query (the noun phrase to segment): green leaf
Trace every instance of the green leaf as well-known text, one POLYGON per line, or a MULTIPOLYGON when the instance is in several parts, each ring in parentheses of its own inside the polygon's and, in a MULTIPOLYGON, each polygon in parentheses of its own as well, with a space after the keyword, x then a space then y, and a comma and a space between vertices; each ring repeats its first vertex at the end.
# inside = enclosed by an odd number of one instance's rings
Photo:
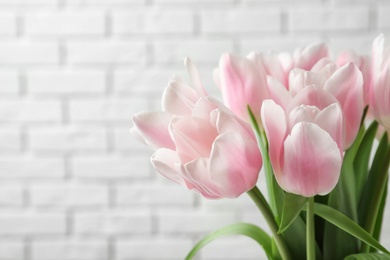
MULTIPOLYGON (((359 216, 361 216, 360 220, 364 229, 368 231, 371 234, 373 234, 380 210, 383 195, 385 192, 388 176, 388 170, 390 162, 390 152, 387 133, 385 133, 381 139, 375 155, 363 193, 359 206, 359 216)), ((363 246, 361 252, 369 253, 369 247, 363 246)))
POLYGON ((345 258, 344 260, 390 260, 390 256, 388 255, 377 253, 360 253, 362 254, 357 254, 351 255, 345 258))
POLYGON ((326 205, 322 204, 315 203, 314 210, 315 214, 323 218, 330 223, 331 223, 341 229, 371 246, 387 254, 390 254, 382 245, 365 230, 362 228, 355 222, 340 212, 326 205))
POLYGON ((359 146, 358 150, 354 159, 353 163, 356 179, 356 189, 357 199, 360 200, 363 189, 363 187, 366 182, 369 171, 369 163, 371 152, 373 142, 375 138, 378 127, 378 124, 375 120, 369 127, 366 132, 359 146))
MULTIPOLYGON (((356 188, 356 180, 354 171, 353 162, 357 153, 359 146, 362 141, 365 131, 364 127, 362 126, 353 144, 345 153, 344 157, 339 181, 334 190, 329 194, 328 201, 328 205, 344 214, 356 222, 358 221, 358 214, 357 205, 358 207, 356 188)), ((324 229, 323 244, 324 259, 326 260, 341 259, 348 255, 358 252, 360 245, 360 241, 343 231, 328 223, 325 223, 324 229)))
POLYGON ((305 197, 289 193, 285 193, 283 207, 281 223, 279 227, 279 229, 278 233, 283 233, 292 223, 297 217, 302 210, 304 206, 307 201, 307 198, 305 197))
POLYGON ((272 252, 272 240, 269 235, 260 228, 252 224, 244 223, 238 223, 229 225, 215 231, 206 236, 196 244, 193 248, 188 254, 185 259, 188 260, 192 259, 199 250, 211 242, 219 238, 232 235, 243 235, 251 238, 257 242, 261 246, 262 246, 269 260, 270 259, 274 259, 272 252))
MULTIPOLYGON (((386 184, 385 190, 382 197, 381 202, 380 208, 378 214, 377 220, 375 226, 374 232, 373 233, 373 237, 379 241, 379 240, 381 233, 383 220, 387 197, 388 185, 388 180, 386 184)), ((373 251, 374 251, 372 248, 370 249, 373 251)))

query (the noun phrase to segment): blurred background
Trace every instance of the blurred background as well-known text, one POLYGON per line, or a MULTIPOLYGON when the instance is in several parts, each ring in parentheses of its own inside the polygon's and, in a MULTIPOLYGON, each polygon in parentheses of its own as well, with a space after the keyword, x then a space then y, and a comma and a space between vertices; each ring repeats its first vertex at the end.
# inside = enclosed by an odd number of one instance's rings
MULTIPOLYGON (((372 41, 381 32, 390 32, 390 5, 389 1, 356 0, 115 0, 0 0, 0 260, 95 260, 182 259, 198 239, 209 232, 230 223, 244 221, 264 226, 262 218, 246 194, 235 200, 208 201, 156 174, 149 164, 149 157, 152 152, 136 142, 129 133, 132 115, 138 111, 158 109, 161 95, 170 77, 176 74, 186 76, 182 59, 188 55, 199 66, 203 82, 211 93, 217 93, 211 74, 222 52, 231 52, 244 55, 251 51, 290 51, 316 41, 327 41, 336 55, 347 47, 368 55, 372 41)), ((224 259, 265 259, 261 249, 250 239, 238 237, 219 240, 203 249, 198 256, 199 260, 224 259)), ((390 206, 386 213, 382 242, 390 248, 390 206)), ((260 178, 259 185, 264 188, 264 181, 260 178)))

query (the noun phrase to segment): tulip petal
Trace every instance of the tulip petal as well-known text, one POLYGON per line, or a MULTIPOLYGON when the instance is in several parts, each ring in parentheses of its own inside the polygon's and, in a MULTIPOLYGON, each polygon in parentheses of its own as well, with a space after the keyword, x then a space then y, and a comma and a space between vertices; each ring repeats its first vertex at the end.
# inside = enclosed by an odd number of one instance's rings
POLYGON ((303 105, 314 106, 321 110, 334 103, 338 103, 338 100, 331 94, 323 89, 319 87, 311 86, 307 86, 296 95, 292 100, 288 106, 286 110, 286 114, 289 114, 291 110, 298 106, 303 105))
POLYGON ((199 98, 197 94, 193 89, 183 82, 179 81, 171 81, 165 89, 162 98, 162 107, 163 111, 165 111, 175 115, 191 115, 191 112, 195 104, 199 98))
POLYGON ((192 111, 192 117, 196 117, 208 120, 210 119, 210 113, 214 110, 218 108, 221 104, 217 101, 210 97, 201 97, 194 106, 193 110, 192 111))
POLYGON ((290 102, 292 98, 290 93, 286 88, 285 86, 281 84, 278 80, 270 76, 267 77, 267 82, 269 94, 271 99, 275 101, 276 103, 284 108, 288 107, 287 106, 290 102))
POLYGON ((256 140, 256 138, 250 125, 239 118, 226 108, 222 107, 220 107, 212 113, 211 117, 215 123, 215 127, 216 127, 219 134, 230 133, 239 133, 243 136, 245 136, 254 140, 256 140))
POLYGON ((300 69, 295 69, 290 72, 289 83, 290 91, 293 96, 294 96, 307 86, 310 86, 323 87, 326 81, 325 77, 319 74, 312 72, 308 71, 304 71, 300 69))
POLYGON ((168 126, 174 116, 165 112, 141 112, 134 115, 132 119, 133 119, 134 127, 132 132, 137 132, 137 137, 142 137, 145 143, 152 147, 157 148, 163 148, 175 149, 175 145, 172 140, 169 133, 168 126))
POLYGON ((172 150, 163 148, 162 148, 155 151, 151 158, 151 162, 153 166, 156 170, 158 172, 165 177, 177 183, 186 187, 187 186, 184 179, 181 175, 176 169, 175 171, 175 164, 180 164, 180 160, 176 152, 172 150))
POLYGON ((323 195, 327 194, 334 188, 338 181, 340 174, 342 159, 339 148, 328 133, 315 124, 302 122, 294 126, 290 135, 286 139, 284 143, 284 166, 283 173, 275 175, 281 187, 288 192, 301 195, 307 197, 311 197, 318 194, 323 195))
POLYGON ((258 178, 258 175, 262 165, 262 158, 256 142, 250 139, 244 138, 238 133, 230 133, 226 134, 223 134, 217 137, 214 143, 210 158, 210 170, 211 178, 217 186, 223 197, 234 198, 251 189, 255 186, 258 178))
POLYGON ((221 198, 222 197, 218 190, 218 189, 214 182, 211 180, 210 175, 209 163, 210 159, 208 158, 200 158, 187 163, 184 165, 183 170, 186 180, 193 186, 189 188, 194 190, 198 192, 206 198, 213 199, 221 198))
POLYGON ((285 113, 282 107, 278 105, 272 100, 265 100, 263 103, 261 113, 261 117, 268 141, 269 149, 269 154, 271 162, 275 172, 280 171, 283 165, 283 157, 281 157, 283 150, 283 144, 286 134, 287 127, 286 124, 286 118, 285 113))
POLYGON ((249 121, 249 117, 247 111, 247 105, 249 105, 255 114, 259 114, 262 100, 264 100, 268 95, 266 84, 265 73, 260 70, 254 63, 248 59, 228 54, 223 54, 219 63, 219 67, 221 87, 221 91, 224 102, 229 109, 230 109, 244 120, 249 121))
POLYGON ((355 64, 349 63, 337 70, 325 84, 324 89, 335 96, 341 105, 344 114, 346 127, 345 147, 348 148, 354 140, 359 130, 364 107, 363 92, 363 78, 362 74, 355 64))
POLYGON ((294 58, 295 66, 299 68, 301 68, 305 70, 311 70, 312 67, 321 59, 325 57, 329 57, 330 55, 330 51, 328 46, 324 43, 314 43, 300 50, 295 51, 294 54, 294 58))
POLYGON ((326 78, 327 80, 338 68, 337 64, 331 59, 327 57, 325 58, 323 58, 316 63, 311 70, 313 72, 320 74, 326 78))
POLYGON ((177 117, 172 120, 169 129, 171 136, 174 141, 176 145, 176 150, 180 159, 182 163, 186 163, 196 158, 203 157, 209 157, 212 145, 214 141, 218 134, 215 128, 211 125, 209 121, 200 118, 186 117, 177 117))
POLYGON ((344 149, 344 133, 343 129, 344 125, 343 120, 343 113, 338 103, 334 103, 326 108, 319 112, 315 119, 315 123, 327 132, 329 133, 332 138, 338 145, 340 151, 342 152, 344 149))
POLYGON ((187 69, 189 75, 190 81, 195 90, 199 96, 207 96, 207 94, 200 79, 200 75, 198 70, 197 68, 188 57, 186 57, 184 63, 187 69))

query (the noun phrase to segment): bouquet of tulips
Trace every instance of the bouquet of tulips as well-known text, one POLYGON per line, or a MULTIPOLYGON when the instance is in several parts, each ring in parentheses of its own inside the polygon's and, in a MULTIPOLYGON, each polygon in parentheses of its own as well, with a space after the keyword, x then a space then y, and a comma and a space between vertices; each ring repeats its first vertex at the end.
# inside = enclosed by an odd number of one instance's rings
POLYGON ((323 43, 313 44, 292 53, 251 53, 246 58, 224 53, 213 73, 215 83, 221 92, 222 102, 209 96, 201 82, 199 72, 193 63, 187 58, 185 62, 189 77, 189 82, 174 77, 168 84, 162 96, 162 111, 152 112, 141 112, 133 116, 132 134, 142 142, 155 149, 151 162, 156 171, 171 180, 210 199, 235 198, 246 192, 259 209, 269 227, 271 234, 252 224, 238 223, 220 229, 206 236, 189 253, 185 259, 190 259, 204 246, 218 237, 230 235, 243 235, 254 239, 263 249, 269 259, 330 259, 390 259, 390 252, 378 242, 381 232, 387 189, 390 154, 389 132, 390 126, 390 48, 384 48, 384 36, 380 35, 373 41, 371 57, 361 56, 352 51, 342 52, 336 59, 332 59, 329 47, 323 43), (268 196, 267 200, 256 185, 261 168, 266 177, 268 196))

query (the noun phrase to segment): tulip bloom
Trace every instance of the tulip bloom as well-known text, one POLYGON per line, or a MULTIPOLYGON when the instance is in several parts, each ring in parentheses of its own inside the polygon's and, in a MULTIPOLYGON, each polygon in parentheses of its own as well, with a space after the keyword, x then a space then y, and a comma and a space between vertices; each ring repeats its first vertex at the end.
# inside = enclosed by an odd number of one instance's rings
POLYGON ((384 48, 384 36, 380 35, 374 40, 372 54, 372 83, 370 91, 370 107, 376 119, 388 130, 390 130, 390 63, 390 55, 389 48, 384 48))
POLYGON ((247 105, 250 106, 255 115, 260 114, 260 108, 263 100, 269 97, 266 82, 266 75, 264 70, 256 66, 255 62, 249 59, 229 54, 223 54, 219 62, 219 67, 217 71, 216 80, 220 88, 224 102, 224 104, 242 119, 248 122, 250 121, 247 111, 247 105))
POLYGON ((339 179, 343 154, 343 114, 340 105, 334 97, 319 87, 309 86, 296 95, 285 108, 277 104, 272 100, 267 100, 263 102, 261 115, 262 121, 268 140, 270 160, 274 170, 276 179, 281 187, 288 192, 308 197, 327 194, 333 190, 339 179))
POLYGON ((210 97, 204 96, 205 92, 200 82, 196 68, 187 60, 186 64, 189 72, 192 85, 196 85, 194 89, 183 81, 176 81, 170 82, 164 92, 162 100, 162 111, 156 112, 142 112, 133 116, 134 127, 131 132, 148 145, 157 149, 151 158, 151 162, 156 171, 171 180, 190 189, 195 190, 205 197, 212 199, 227 197, 234 198, 253 188, 256 184, 262 164, 261 155, 253 132, 249 124, 241 120, 222 104, 210 97))
POLYGON ((271 99, 280 105, 285 108, 292 98, 305 88, 309 86, 315 86, 323 89, 327 92, 335 97, 340 104, 344 115, 345 127, 345 142, 344 147, 347 148, 352 144, 355 139, 360 127, 360 123, 364 108, 363 93, 363 79, 362 74, 356 65, 352 63, 345 64, 344 66, 340 67, 328 58, 324 58, 314 65, 311 71, 307 71, 300 69, 294 69, 290 72, 289 83, 290 89, 287 91, 285 87, 274 78, 268 78, 268 85, 271 99))

